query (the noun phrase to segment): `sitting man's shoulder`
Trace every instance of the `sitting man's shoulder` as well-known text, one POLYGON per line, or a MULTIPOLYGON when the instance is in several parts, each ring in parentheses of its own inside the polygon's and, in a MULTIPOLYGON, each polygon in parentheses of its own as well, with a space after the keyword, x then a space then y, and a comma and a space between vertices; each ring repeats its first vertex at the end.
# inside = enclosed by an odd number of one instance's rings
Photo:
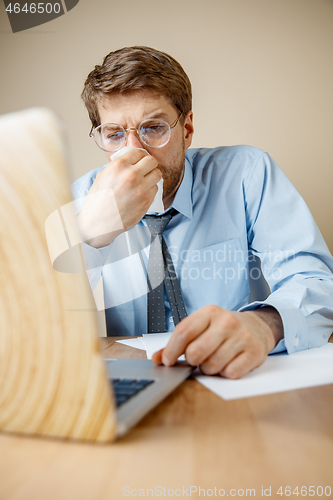
POLYGON ((224 146, 212 148, 191 148, 186 151, 186 157, 190 163, 198 163, 202 162, 205 163, 211 160, 217 160, 221 161, 226 160, 230 160, 234 158, 241 157, 251 160, 255 161, 266 152, 254 146, 246 145, 234 145, 232 146, 224 146))

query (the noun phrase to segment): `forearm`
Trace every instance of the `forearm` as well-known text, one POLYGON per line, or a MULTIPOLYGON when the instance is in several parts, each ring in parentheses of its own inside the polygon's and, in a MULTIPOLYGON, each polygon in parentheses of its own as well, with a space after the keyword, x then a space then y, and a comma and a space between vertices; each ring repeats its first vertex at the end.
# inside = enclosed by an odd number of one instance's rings
POLYGON ((83 206, 83 208, 77 217, 77 222, 82 240, 88 245, 97 249, 100 248, 106 247, 112 243, 120 234, 124 232, 124 228, 119 226, 119 217, 110 217, 106 225, 104 221, 100 218, 94 218, 83 206), (113 228, 111 223, 114 218, 116 220, 113 228))

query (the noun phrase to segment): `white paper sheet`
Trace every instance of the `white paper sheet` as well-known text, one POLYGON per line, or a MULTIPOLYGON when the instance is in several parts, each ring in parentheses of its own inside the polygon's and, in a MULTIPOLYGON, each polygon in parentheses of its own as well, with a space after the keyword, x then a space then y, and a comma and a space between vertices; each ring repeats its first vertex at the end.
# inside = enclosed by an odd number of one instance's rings
MULTIPOLYGON (((239 380, 231 380, 216 376, 207 376, 197 372, 193 375, 197 381, 222 398, 226 400, 236 399, 273 393, 333 383, 333 344, 329 343, 322 347, 298 352, 290 355, 282 353, 269 356, 263 364, 239 380)), ((138 348, 146 350, 147 358, 151 359, 153 353, 165 347, 172 333, 165 334, 151 334, 135 339, 124 340, 119 342, 138 348)), ((183 355, 178 359, 184 359, 183 355)))
POLYGON ((145 347, 141 340, 141 338, 134 338, 132 339, 127 339, 121 340, 115 341, 138 349, 145 350, 145 347))
MULTIPOLYGON (((141 339, 145 347, 148 359, 152 358, 153 353, 165 347, 167 344, 171 336, 171 333, 159 333, 157 334, 144 334, 141 339)), ((185 356, 181 355, 178 359, 181 360, 185 360, 185 356)))
POLYGON ((226 400, 236 399, 267 394, 333 383, 333 344, 328 344, 322 347, 299 352, 289 355, 284 353, 268 356, 267 360, 260 366, 239 380, 231 380, 216 376, 207 376, 199 374, 194 377, 206 387, 219 396, 226 400))
MULTIPOLYGON (((138 338, 124 340, 120 340, 117 342, 137 348, 146 350, 147 358, 151 360, 153 353, 165 347, 170 339, 171 333, 158 333, 156 334, 144 334, 142 337, 138 338)), ((178 358, 181 360, 185 360, 184 354, 178 358)))

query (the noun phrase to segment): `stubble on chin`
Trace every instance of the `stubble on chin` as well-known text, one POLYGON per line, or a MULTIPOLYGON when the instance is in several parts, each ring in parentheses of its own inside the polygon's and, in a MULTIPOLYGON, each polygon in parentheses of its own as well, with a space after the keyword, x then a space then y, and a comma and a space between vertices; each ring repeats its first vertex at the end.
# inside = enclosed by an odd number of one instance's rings
POLYGON ((163 177, 163 198, 166 198, 175 193, 179 186, 182 180, 184 172, 185 164, 185 146, 184 141, 181 149, 170 162, 167 166, 161 164, 157 167, 161 170, 163 177))

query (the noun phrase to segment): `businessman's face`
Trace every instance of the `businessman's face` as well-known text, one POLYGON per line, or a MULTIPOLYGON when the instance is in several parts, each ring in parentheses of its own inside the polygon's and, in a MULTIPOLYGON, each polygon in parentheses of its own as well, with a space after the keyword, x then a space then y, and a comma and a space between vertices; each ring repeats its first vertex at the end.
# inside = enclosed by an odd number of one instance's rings
MULTIPOLYGON (((148 91, 134 91, 126 95, 119 94, 110 96, 99 103, 98 108, 101 124, 110 123, 116 123, 123 126, 125 129, 132 128, 137 128, 143 120, 150 118, 161 118, 170 125, 174 124, 179 116, 179 112, 165 97, 156 95, 148 91)), ((169 142, 164 146, 160 148, 155 148, 149 147, 141 142, 137 132, 131 131, 128 133, 126 145, 147 150, 158 162, 158 168, 162 171, 164 183, 163 185, 164 191, 163 195, 165 208, 169 206, 181 182, 183 176, 185 160, 185 150, 190 146, 193 133, 193 116, 191 111, 186 116, 184 121, 180 120, 176 126, 171 131, 171 136, 169 142)), ((109 160, 112 153, 106 153, 109 160)))

